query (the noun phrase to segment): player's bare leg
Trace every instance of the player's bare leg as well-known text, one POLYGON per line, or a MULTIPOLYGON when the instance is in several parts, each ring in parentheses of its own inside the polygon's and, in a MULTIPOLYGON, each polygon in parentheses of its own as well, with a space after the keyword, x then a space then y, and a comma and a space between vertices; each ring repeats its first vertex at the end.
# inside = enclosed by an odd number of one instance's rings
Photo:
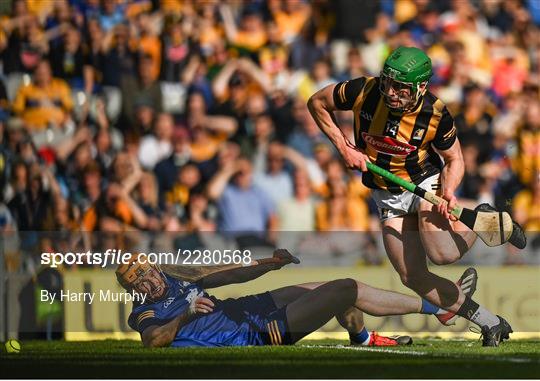
POLYGON ((389 259, 401 278, 402 283, 430 302, 442 308, 465 318, 481 327, 485 346, 496 346, 512 332, 511 328, 505 320, 495 315, 466 296, 456 284, 429 271, 426 262, 426 254, 420 234, 418 224, 418 217, 414 214, 383 220, 383 240, 389 259))
POLYGON ((416 215, 407 215, 402 217, 396 217, 383 221, 383 240, 389 259, 400 276, 402 283, 430 302, 439 306, 449 311, 456 312, 464 300, 464 293, 452 282, 430 272, 427 266, 426 255, 420 235, 416 215))
POLYGON ((350 332, 359 332, 363 327, 362 311, 375 316, 382 316, 399 314, 418 313, 421 309, 421 302, 419 298, 374 288, 351 279, 342 279, 324 283, 312 283, 282 288, 271 292, 273 298, 278 308, 287 305, 287 317, 292 338, 296 341, 313 331, 319 328, 335 316, 342 325, 350 332))
MULTIPOLYGON (((271 291, 271 294, 277 307, 280 308, 291 303, 309 291, 318 287, 325 282, 312 282, 310 283, 306 283, 293 286, 288 286, 271 291)), ((365 330, 365 326, 363 316, 363 312, 354 306, 346 310, 343 314, 339 314, 335 316, 340 325, 352 336, 357 334, 365 330)), ((369 338, 369 332, 368 334, 368 340, 369 338)))
POLYGON ((447 219, 436 210, 436 207, 424 200, 421 200, 418 212, 418 224, 422 243, 427 255, 434 264, 441 265, 450 264, 455 262, 461 258, 472 246, 476 240, 477 235, 460 221, 451 221, 447 219))
MULTIPOLYGON (((309 291, 318 287, 325 282, 312 282, 310 283, 306 283, 293 286, 288 286, 271 291, 271 294, 277 307, 280 308, 291 303, 309 291)), ((336 318, 340 325, 353 337, 353 335, 357 335, 362 332, 366 331, 362 311, 355 307, 351 307, 342 314, 336 315, 336 318)), ((367 333, 367 338, 369 341, 369 333, 367 333)))

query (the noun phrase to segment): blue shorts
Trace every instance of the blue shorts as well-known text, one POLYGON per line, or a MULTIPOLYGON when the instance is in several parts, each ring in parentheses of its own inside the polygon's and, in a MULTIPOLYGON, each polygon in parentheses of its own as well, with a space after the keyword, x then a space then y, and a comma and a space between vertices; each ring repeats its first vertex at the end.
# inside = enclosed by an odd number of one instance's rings
POLYGON ((236 314, 241 312, 243 320, 249 322, 254 331, 258 332, 260 339, 257 345, 288 345, 292 344, 288 330, 286 314, 286 305, 278 310, 269 291, 261 294, 250 295, 236 299, 227 299, 223 301, 225 310, 234 310, 236 314))

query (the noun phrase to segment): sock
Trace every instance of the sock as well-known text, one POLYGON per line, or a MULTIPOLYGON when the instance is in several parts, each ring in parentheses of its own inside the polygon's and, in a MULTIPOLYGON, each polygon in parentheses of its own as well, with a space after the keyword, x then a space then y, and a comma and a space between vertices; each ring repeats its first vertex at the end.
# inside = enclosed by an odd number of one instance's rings
POLYGON ((459 309, 457 315, 461 316, 474 323, 481 327, 486 326, 490 328, 500 323, 500 319, 495 315, 477 303, 467 296, 465 300, 459 309))
POLYGON ((447 313, 447 311, 439 307, 434 305, 428 301, 422 298, 422 304, 420 313, 425 314, 435 314, 433 315, 439 314, 443 314, 447 313))
POLYGON ((359 333, 353 334, 354 333, 349 333, 350 338, 351 342, 357 343, 362 345, 366 345, 369 343, 370 339, 370 333, 366 330, 365 326, 359 333))

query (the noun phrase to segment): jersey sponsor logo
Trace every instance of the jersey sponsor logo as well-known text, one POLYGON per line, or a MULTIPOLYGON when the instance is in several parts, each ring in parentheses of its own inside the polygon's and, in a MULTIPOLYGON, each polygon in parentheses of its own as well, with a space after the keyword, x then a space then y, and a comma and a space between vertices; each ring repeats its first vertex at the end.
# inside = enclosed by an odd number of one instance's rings
POLYGON ((402 142, 394 138, 387 136, 370 135, 363 131, 362 137, 366 143, 373 147, 376 151, 385 154, 396 156, 406 156, 417 149, 416 147, 404 142, 402 142))
POLYGON ((164 303, 163 307, 166 309, 169 307, 172 302, 174 302, 175 298, 176 297, 169 297, 164 303))

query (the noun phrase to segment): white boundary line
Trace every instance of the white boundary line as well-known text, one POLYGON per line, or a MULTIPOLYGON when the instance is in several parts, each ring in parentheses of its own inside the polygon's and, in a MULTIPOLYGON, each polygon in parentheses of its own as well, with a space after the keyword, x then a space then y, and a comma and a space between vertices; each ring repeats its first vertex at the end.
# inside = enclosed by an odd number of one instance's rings
POLYGON ((431 352, 406 350, 399 350, 384 348, 377 348, 361 346, 327 345, 300 345, 304 348, 332 348, 341 349, 364 352, 386 353, 416 356, 422 357, 423 356, 431 356, 437 358, 464 359, 484 360, 500 362, 523 363, 535 363, 540 364, 540 358, 536 359, 523 357, 491 356, 474 355, 470 356, 462 355, 456 355, 448 353, 444 354, 439 354, 431 352))

